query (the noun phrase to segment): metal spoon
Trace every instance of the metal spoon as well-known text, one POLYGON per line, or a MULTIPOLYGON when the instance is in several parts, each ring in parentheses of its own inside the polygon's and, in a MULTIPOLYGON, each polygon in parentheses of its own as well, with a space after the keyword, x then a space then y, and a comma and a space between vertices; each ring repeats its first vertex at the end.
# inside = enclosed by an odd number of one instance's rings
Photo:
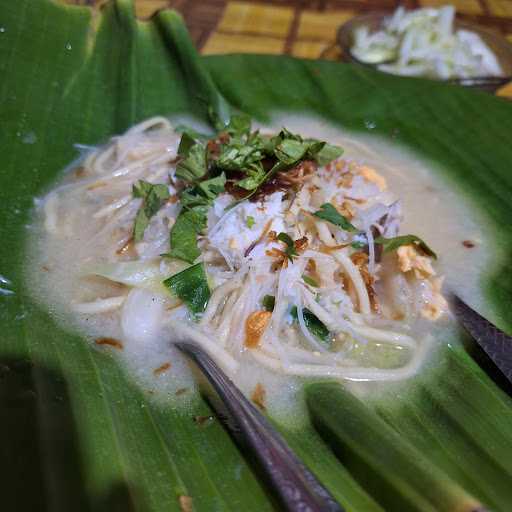
POLYGON ((471 335, 505 377, 510 384, 512 384, 512 337, 506 334, 470 307, 455 294, 452 298, 453 311, 456 317, 469 334, 471 335))
POLYGON ((191 342, 180 342, 175 345, 193 360, 212 385, 223 403, 229 415, 228 427, 234 430, 237 436, 242 437, 263 469, 276 492, 285 510, 291 512, 344 512, 342 508, 309 470, 300 461, 281 436, 270 424, 264 416, 249 402, 235 385, 201 347, 191 342))

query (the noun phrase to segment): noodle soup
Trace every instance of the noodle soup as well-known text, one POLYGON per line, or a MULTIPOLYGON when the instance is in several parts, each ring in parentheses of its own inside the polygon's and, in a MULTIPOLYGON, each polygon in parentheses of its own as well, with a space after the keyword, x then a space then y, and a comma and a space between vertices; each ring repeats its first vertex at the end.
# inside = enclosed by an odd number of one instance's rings
POLYGON ((401 382, 416 374, 438 343, 435 332, 451 330, 444 290, 452 288, 474 305, 481 305, 477 275, 490 263, 485 247, 491 247, 474 212, 422 162, 405 150, 391 147, 389 141, 347 134, 318 120, 289 116, 255 132, 243 118, 237 118, 217 133, 203 137, 192 130, 181 135, 166 118, 151 118, 92 152, 68 170, 55 188, 39 200, 35 221, 37 234, 30 242, 30 254, 36 254, 30 268, 47 270, 35 272, 39 299, 55 307, 59 318, 83 332, 97 347, 117 353, 145 386, 160 390, 163 398, 195 386, 186 362, 172 346, 174 341, 189 339, 203 346, 252 399, 278 417, 291 417, 300 409, 298 397, 303 379, 334 378, 348 383, 401 382))

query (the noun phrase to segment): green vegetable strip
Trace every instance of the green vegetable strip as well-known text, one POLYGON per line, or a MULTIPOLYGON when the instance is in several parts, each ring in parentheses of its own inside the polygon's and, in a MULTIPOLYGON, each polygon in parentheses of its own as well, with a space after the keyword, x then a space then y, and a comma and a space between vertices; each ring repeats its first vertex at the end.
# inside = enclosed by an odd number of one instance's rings
POLYGON ((319 284, 314 279, 309 276, 305 275, 302 276, 302 277, 305 283, 313 287, 319 287, 319 284))
MULTIPOLYGON (((328 329, 308 308, 303 308, 303 314, 304 322, 309 331, 317 338, 321 341, 325 343, 330 343, 331 339, 330 331, 328 329)), ((293 306, 290 312, 291 316, 296 320, 298 320, 298 316, 297 307, 293 306)))
POLYGON ((166 279, 163 284, 173 292, 177 297, 183 301, 194 315, 200 314, 205 310, 210 297, 210 290, 208 285, 206 273, 202 263, 198 263, 166 279))
MULTIPOLYGON (((330 343, 331 339, 330 333, 326 326, 308 309, 304 307, 303 314, 304 322, 309 331, 322 342, 330 343)), ((262 302, 263 307, 267 311, 273 311, 275 304, 275 297, 271 295, 264 295, 262 302)), ((297 306, 293 306, 290 312, 291 316, 296 320, 298 320, 297 306)))
POLYGON ((266 311, 273 311, 273 310, 275 306, 275 297, 270 295, 265 295, 262 300, 262 304, 266 311))

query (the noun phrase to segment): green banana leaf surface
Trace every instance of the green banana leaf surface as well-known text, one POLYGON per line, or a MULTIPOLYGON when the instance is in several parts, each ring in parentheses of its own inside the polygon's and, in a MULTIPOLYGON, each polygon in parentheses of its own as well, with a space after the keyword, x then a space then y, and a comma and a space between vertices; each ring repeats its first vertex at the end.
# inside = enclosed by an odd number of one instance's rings
MULTIPOLYGON (((191 497, 193 511, 279 511, 279 504, 252 462, 218 421, 197 422, 193 419, 214 414, 208 402, 199 396, 186 411, 155 404, 108 352, 93 349, 76 334, 58 325, 45 307, 35 304, 23 279, 24 247, 34 197, 51 184, 63 167, 77 156, 73 143, 97 144, 152 115, 189 115, 207 124, 211 110, 224 119, 231 110, 241 110, 264 122, 273 111, 308 112, 354 131, 372 131, 435 162, 463 194, 468 194, 487 219, 506 262, 511 254, 510 202, 512 197, 512 104, 485 94, 423 80, 398 78, 348 65, 269 56, 237 55, 200 58, 179 15, 165 10, 147 22, 136 21, 130 1, 111 1, 100 12, 46 0, 19 0, 0 4, 0 288, 0 471, 2 510, 31 511, 159 511, 186 510, 186 497, 191 497)), ((512 499, 512 412, 510 399, 476 363, 465 344, 446 345, 436 362, 403 388, 377 400, 361 402, 338 383, 315 383, 305 389, 312 424, 296 430, 279 427, 291 446, 348 511, 432 511, 509 510, 512 499)), ((493 310, 493 320, 504 329, 511 329, 512 275, 507 268, 494 268, 481 284, 493 310)))

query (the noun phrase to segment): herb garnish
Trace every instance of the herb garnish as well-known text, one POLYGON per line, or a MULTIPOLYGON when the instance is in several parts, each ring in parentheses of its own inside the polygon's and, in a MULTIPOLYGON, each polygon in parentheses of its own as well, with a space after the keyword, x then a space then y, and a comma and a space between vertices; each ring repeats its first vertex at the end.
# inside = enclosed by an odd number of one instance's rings
POLYGON ((167 186, 163 184, 152 184, 143 180, 139 180, 138 184, 134 184, 132 188, 132 194, 134 198, 142 198, 143 202, 141 207, 138 211, 135 220, 133 235, 135 242, 140 242, 143 238, 144 232, 149 224, 151 218, 156 214, 163 204, 169 197, 169 190, 167 186))
POLYGON ((347 231, 354 232, 358 232, 357 228, 350 223, 347 218, 340 214, 332 204, 328 203, 323 203, 320 208, 322 209, 312 214, 321 219, 331 223, 347 231))
POLYGON ((323 165, 339 157, 343 152, 341 148, 313 139, 303 139, 300 135, 294 134, 283 128, 276 136, 271 137, 262 135, 257 131, 251 131, 250 117, 244 115, 232 116, 228 125, 222 129, 217 138, 218 154, 210 156, 209 166, 211 172, 217 174, 222 171, 226 172, 228 180, 237 187, 250 193, 244 196, 245 200, 275 174, 281 171, 285 171, 297 165, 304 160, 315 160, 319 165, 323 165))
POLYGON ((360 250, 361 249, 363 249, 368 246, 367 242, 357 241, 353 241, 350 245, 352 248, 360 250))
MULTIPOLYGON (((192 264, 201 253, 197 245, 197 235, 207 226, 207 212, 213 201, 224 189, 226 181, 225 175, 222 173, 214 177, 200 181, 196 178, 186 180, 194 184, 186 189, 179 195, 182 209, 171 229, 170 236, 170 251, 167 256, 179 258, 192 264)), ((188 158, 198 145, 190 145, 189 134, 184 134, 180 143, 180 149, 183 143, 183 151, 188 151, 188 158)), ((206 151, 204 147, 200 151, 206 151)), ((180 165, 178 164, 176 175, 180 165)))
MULTIPOLYGON (((391 238, 387 238, 380 236, 374 239, 374 243, 382 246, 384 252, 390 252, 395 250, 404 245, 413 244, 417 246, 427 255, 437 259, 436 253, 420 238, 415 235, 403 235, 391 238)), ((358 232, 357 228, 350 223, 344 216, 339 213, 333 205, 328 202, 320 206, 321 209, 313 214, 315 216, 321 219, 329 222, 349 232, 358 232)), ((350 245, 355 249, 364 249, 368 244, 359 240, 354 240, 350 245)))
POLYGON ((225 188, 226 178, 224 172, 218 176, 209 179, 201 182, 198 185, 199 189, 202 191, 204 196, 209 200, 214 200, 220 193, 224 192, 225 188))
POLYGON ((282 232, 277 235, 277 240, 278 240, 286 244, 286 248, 284 252, 290 261, 293 261, 293 257, 298 255, 293 239, 287 234, 283 232, 282 232))
POLYGON ((189 263, 193 263, 200 254, 200 250, 197 246, 197 236, 206 226, 206 215, 199 207, 186 210, 181 212, 171 230, 170 235, 170 241, 171 249, 167 256, 181 259, 189 263))
MULTIPOLYGON (((169 255, 193 263, 200 253, 197 244, 197 236, 206 226, 206 214, 214 200, 228 185, 240 192, 243 201, 255 195, 263 184, 273 177, 276 173, 286 171, 306 160, 314 160, 321 166, 342 155, 342 149, 314 139, 305 139, 284 129, 272 137, 262 135, 257 131, 251 131, 251 119, 245 115, 234 115, 226 126, 219 122, 215 123, 218 134, 206 142, 204 135, 182 127, 183 134, 178 149, 179 161, 176 168, 176 176, 186 182, 188 186, 180 193, 180 201, 182 210, 171 230, 171 249, 169 255)), ((291 259, 296 253, 295 246, 282 239, 287 245, 286 255, 291 259)), ((253 223, 247 218, 247 227, 252 227, 253 223)), ((231 207, 238 203, 234 202, 231 207)))
POLYGON ((391 238, 385 238, 381 236, 375 239, 375 244, 382 244, 384 252, 390 252, 395 250, 402 246, 412 244, 418 247, 427 255, 437 259, 436 253, 420 238, 415 235, 404 235, 391 238))
POLYGON ((207 172, 207 155, 206 148, 203 144, 192 139, 188 133, 184 133, 180 142, 178 153, 182 158, 176 166, 176 176, 186 181, 193 182, 203 177, 207 172))

